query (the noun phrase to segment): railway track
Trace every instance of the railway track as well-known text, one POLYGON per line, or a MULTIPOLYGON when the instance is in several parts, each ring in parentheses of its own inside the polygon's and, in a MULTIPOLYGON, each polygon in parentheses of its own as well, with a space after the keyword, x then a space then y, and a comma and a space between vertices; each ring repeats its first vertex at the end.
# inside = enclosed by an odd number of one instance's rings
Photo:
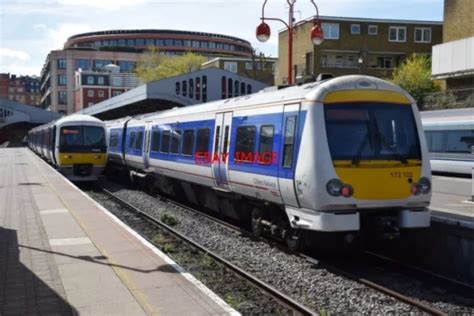
MULTIPOLYGON (((346 270, 338 266, 328 262, 322 262, 318 258, 317 262, 320 266, 322 264, 332 271, 347 278, 355 281, 379 292, 392 297, 401 302, 411 305, 424 312, 434 315, 448 315, 446 312, 414 299, 408 296, 398 292, 346 270)), ((252 233, 241 228, 226 221, 222 220, 191 207, 178 202, 162 195, 157 195, 154 197, 158 198, 164 202, 169 203, 193 213, 197 214, 221 225, 227 228, 252 237, 252 233)), ((470 291, 474 291, 474 287, 471 287, 467 284, 450 279, 443 276, 437 275, 429 271, 424 271, 418 268, 411 267, 375 253, 367 252, 366 255, 376 258, 380 261, 386 261, 386 264, 402 266, 406 269, 411 269, 416 272, 428 275, 433 278, 438 278, 444 282, 450 282, 457 286, 465 287, 470 291)), ((312 263, 316 263, 314 258, 300 253, 295 255, 302 257, 312 263)), ((238 273, 247 273, 224 259, 220 259, 233 266, 238 273)), ((263 238, 259 238, 266 242, 274 242, 263 238)), ((203 251, 209 251, 209 250, 203 247, 203 251)), ((280 248, 286 248, 282 245, 279 245, 280 248)), ((284 297, 288 297, 280 293, 284 297)), ((135 207, 131 205, 129 207, 135 207)), ((198 245, 196 247, 202 247, 198 245)))
MULTIPOLYGON (((160 227, 203 253, 208 256, 250 283, 274 299, 285 307, 285 312, 291 311, 290 314, 295 315, 310 315, 319 314, 294 300, 290 297, 282 293, 270 285, 253 276, 212 251, 195 242, 163 222, 132 205, 106 189, 102 189, 102 192, 117 203, 145 220, 151 224, 160 227)), ((181 208, 186 206, 180 204, 181 208)), ((229 225, 227 227, 231 228, 233 226, 229 225)), ((192 210, 191 208, 187 208, 188 210, 192 210)))

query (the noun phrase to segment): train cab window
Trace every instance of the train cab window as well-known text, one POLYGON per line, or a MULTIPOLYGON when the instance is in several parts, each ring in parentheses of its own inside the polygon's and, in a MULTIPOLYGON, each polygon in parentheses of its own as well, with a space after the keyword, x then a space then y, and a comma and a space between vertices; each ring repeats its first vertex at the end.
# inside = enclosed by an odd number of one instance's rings
POLYGON ((143 140, 143 132, 141 131, 136 133, 138 134, 137 135, 135 144, 134 149, 138 150, 142 150, 143 140))
POLYGON ((161 148, 160 151, 162 153, 169 153, 170 143, 170 131, 163 131, 162 134, 161 148))
POLYGON ((193 152, 194 142, 194 130, 185 130, 183 134, 183 141, 182 150, 182 154, 187 156, 191 156, 193 152))
POLYGON ((255 146, 256 130, 256 126, 242 126, 237 128, 236 142, 235 149, 234 157, 236 161, 239 161, 251 163, 253 160, 253 155, 255 146))
POLYGON ((294 148, 295 137, 296 123, 296 116, 290 116, 286 118, 285 127, 284 143, 283 152, 283 157, 282 166, 285 168, 291 168, 292 164, 294 148))
POLYGON ((208 128, 205 128, 197 130, 196 145, 195 155, 199 157, 201 157, 205 155, 208 151, 210 138, 210 129, 208 128))
POLYGON ((181 136, 182 131, 180 130, 174 130, 172 131, 171 140, 171 148, 170 152, 173 154, 179 154, 179 147, 181 136))
POLYGON ((68 127, 65 127, 61 128, 61 137, 60 146, 81 146, 82 144, 82 138, 81 127, 79 126, 72 126, 68 127))
POLYGON ((151 151, 154 152, 158 152, 160 148, 160 134, 159 130, 154 130, 152 133, 152 140, 151 151))
POLYGON ((270 125, 266 125, 268 126, 262 126, 260 130, 259 153, 259 158, 258 162, 262 164, 271 164, 273 155, 273 146, 274 130, 274 126, 270 125))
POLYGON ((135 134, 136 134, 133 130, 130 134, 129 139, 129 146, 127 147, 131 148, 134 148, 135 144, 135 134))
POLYGON ((89 146, 93 147, 100 146, 104 146, 105 144, 105 133, 103 128, 102 127, 92 126, 87 126, 83 127, 84 146, 89 146))

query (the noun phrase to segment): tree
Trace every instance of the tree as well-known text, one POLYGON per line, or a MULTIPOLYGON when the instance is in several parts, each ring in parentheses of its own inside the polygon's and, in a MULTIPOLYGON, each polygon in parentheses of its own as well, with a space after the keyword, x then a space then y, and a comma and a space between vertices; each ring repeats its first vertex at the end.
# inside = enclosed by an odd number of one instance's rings
POLYGON ((166 56, 161 54, 152 46, 147 52, 143 54, 141 62, 139 61, 134 71, 136 75, 141 81, 146 83, 152 81, 158 80, 194 71, 201 69, 201 65, 206 61, 206 58, 200 55, 191 52, 187 52, 181 56, 166 56))
POLYGON ((439 91, 439 85, 431 79, 431 60, 428 56, 413 54, 402 63, 400 67, 395 68, 393 75, 392 82, 398 85, 410 93, 414 97, 417 102, 419 107, 422 108, 423 104, 423 95, 427 93, 439 91))

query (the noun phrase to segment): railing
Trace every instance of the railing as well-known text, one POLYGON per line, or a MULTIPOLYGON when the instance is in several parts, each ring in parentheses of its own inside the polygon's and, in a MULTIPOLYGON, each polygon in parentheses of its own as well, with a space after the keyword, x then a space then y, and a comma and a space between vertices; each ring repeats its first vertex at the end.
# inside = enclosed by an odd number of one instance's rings
POLYGON ((350 64, 343 62, 345 63, 321 63, 321 68, 355 68, 355 69, 359 68, 359 65, 357 64, 350 64))

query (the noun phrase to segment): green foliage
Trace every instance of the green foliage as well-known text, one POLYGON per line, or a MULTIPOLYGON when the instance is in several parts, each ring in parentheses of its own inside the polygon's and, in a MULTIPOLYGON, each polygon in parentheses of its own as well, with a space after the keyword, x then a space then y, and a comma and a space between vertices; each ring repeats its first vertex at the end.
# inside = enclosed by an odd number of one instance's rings
POLYGON ((170 254, 175 252, 175 250, 172 244, 166 243, 168 244, 164 244, 162 250, 165 253, 170 254))
POLYGON ((152 237, 152 242, 156 244, 162 244, 166 241, 166 237, 162 234, 158 234, 152 237))
POLYGON ((225 295, 224 299, 226 303, 230 306, 235 309, 238 308, 238 307, 240 303, 238 298, 231 293, 229 293, 225 295))
POLYGON ((161 221, 165 224, 172 227, 176 225, 178 223, 175 217, 172 216, 167 213, 163 213, 160 218, 161 221))
POLYGON ((136 75, 141 81, 146 83, 148 82, 162 79, 175 76, 182 74, 187 73, 201 69, 201 65, 206 61, 206 58, 200 55, 190 52, 188 52, 181 56, 169 56, 161 55, 154 47, 150 47, 148 51, 142 55, 142 59, 136 66, 134 71, 136 75))
POLYGON ((431 78, 431 61, 429 57, 422 55, 413 54, 404 61, 401 66, 396 68, 393 73, 392 82, 398 85, 410 93, 417 101, 419 107, 422 107, 423 103, 422 95, 426 93, 439 91, 439 87, 431 78))
POLYGON ((448 91, 444 93, 437 93, 426 95, 424 98, 424 104, 427 108, 432 109, 442 109, 453 108, 457 107, 457 103, 455 95, 450 91, 448 91))

